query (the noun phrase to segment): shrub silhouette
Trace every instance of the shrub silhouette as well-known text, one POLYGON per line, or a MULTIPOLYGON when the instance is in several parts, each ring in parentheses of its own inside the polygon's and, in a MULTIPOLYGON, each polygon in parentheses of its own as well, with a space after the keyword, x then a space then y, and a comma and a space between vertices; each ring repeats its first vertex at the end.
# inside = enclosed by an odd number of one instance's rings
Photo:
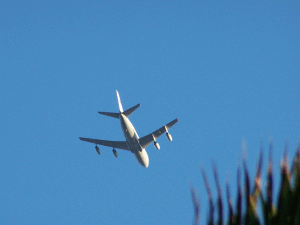
MULTIPOLYGON (((261 175, 263 160, 263 152, 261 148, 258 164, 254 181, 251 185, 245 158, 243 162, 244 183, 241 182, 241 170, 238 166, 237 175, 237 193, 236 205, 233 206, 228 183, 226 186, 226 195, 229 214, 224 223, 223 200, 221 196, 221 190, 215 165, 213 165, 213 171, 217 192, 217 205, 213 205, 213 199, 207 177, 203 168, 201 168, 203 178, 206 188, 209 202, 208 217, 207 224, 227 224, 231 225, 248 224, 263 224, 268 225, 272 224, 285 225, 300 225, 300 145, 299 143, 290 169, 289 168, 287 157, 287 145, 286 143, 280 170, 280 183, 277 201, 274 201, 274 194, 272 156, 272 152, 273 146, 271 141, 269 147, 269 155, 266 184, 266 189, 264 194, 261 185, 261 175)), ((195 213, 194 220, 194 224, 199 224, 200 220, 200 211, 199 202, 193 187, 191 188, 192 199, 195 213)))

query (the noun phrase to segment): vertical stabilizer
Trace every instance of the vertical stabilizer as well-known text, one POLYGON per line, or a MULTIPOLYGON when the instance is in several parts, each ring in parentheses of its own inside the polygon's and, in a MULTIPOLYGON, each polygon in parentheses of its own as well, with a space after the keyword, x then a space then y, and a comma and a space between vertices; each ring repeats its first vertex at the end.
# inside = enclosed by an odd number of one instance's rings
POLYGON ((120 113, 123 113, 123 109, 120 98, 118 91, 116 90, 118 102, 119 108, 120 113))

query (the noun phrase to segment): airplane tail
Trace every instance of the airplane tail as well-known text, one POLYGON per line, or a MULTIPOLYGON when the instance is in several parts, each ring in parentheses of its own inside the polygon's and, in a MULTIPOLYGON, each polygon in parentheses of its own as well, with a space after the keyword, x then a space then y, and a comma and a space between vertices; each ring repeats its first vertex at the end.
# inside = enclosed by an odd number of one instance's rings
POLYGON ((123 109, 120 98, 118 91, 116 91, 117 95, 118 102, 119 108, 119 113, 107 112, 97 112, 100 114, 108 116, 115 118, 118 118, 119 119, 120 114, 122 114, 126 116, 127 117, 133 113, 140 105, 141 104, 138 104, 132 107, 125 111, 123 111, 123 109))
POLYGON ((119 112, 122 113, 123 113, 123 109, 120 98, 118 91, 116 90, 118 102, 119 108, 119 112))

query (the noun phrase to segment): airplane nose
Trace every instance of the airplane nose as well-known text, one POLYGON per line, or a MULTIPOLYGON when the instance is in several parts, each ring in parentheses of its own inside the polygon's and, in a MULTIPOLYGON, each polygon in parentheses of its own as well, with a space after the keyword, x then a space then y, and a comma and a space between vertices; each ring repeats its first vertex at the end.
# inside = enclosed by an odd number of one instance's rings
POLYGON ((144 167, 147 168, 148 168, 149 164, 149 158, 147 154, 146 152, 146 158, 145 156, 143 162, 144 160, 144 167))
POLYGON ((146 168, 148 168, 149 164, 149 161, 145 163, 144 166, 146 168))
POLYGON ((147 152, 143 149, 142 153, 141 154, 142 158, 141 156, 142 162, 142 166, 146 168, 149 166, 149 158, 147 152))
POLYGON ((137 152, 134 154, 136 158, 140 165, 141 165, 146 168, 149 166, 149 158, 147 153, 144 148, 143 150, 142 148, 142 151, 137 152))

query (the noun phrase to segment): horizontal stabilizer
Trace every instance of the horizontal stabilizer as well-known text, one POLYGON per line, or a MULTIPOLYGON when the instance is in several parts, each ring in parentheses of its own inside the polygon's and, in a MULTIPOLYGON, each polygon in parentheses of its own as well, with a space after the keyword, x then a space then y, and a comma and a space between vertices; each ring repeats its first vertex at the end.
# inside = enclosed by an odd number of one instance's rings
POLYGON ((119 118, 120 113, 119 115, 119 113, 105 112, 97 112, 100 114, 112 117, 120 119, 119 118))
POLYGON ((127 116, 127 117, 133 113, 140 105, 141 104, 137 104, 137 105, 125 111, 123 114, 127 116))

